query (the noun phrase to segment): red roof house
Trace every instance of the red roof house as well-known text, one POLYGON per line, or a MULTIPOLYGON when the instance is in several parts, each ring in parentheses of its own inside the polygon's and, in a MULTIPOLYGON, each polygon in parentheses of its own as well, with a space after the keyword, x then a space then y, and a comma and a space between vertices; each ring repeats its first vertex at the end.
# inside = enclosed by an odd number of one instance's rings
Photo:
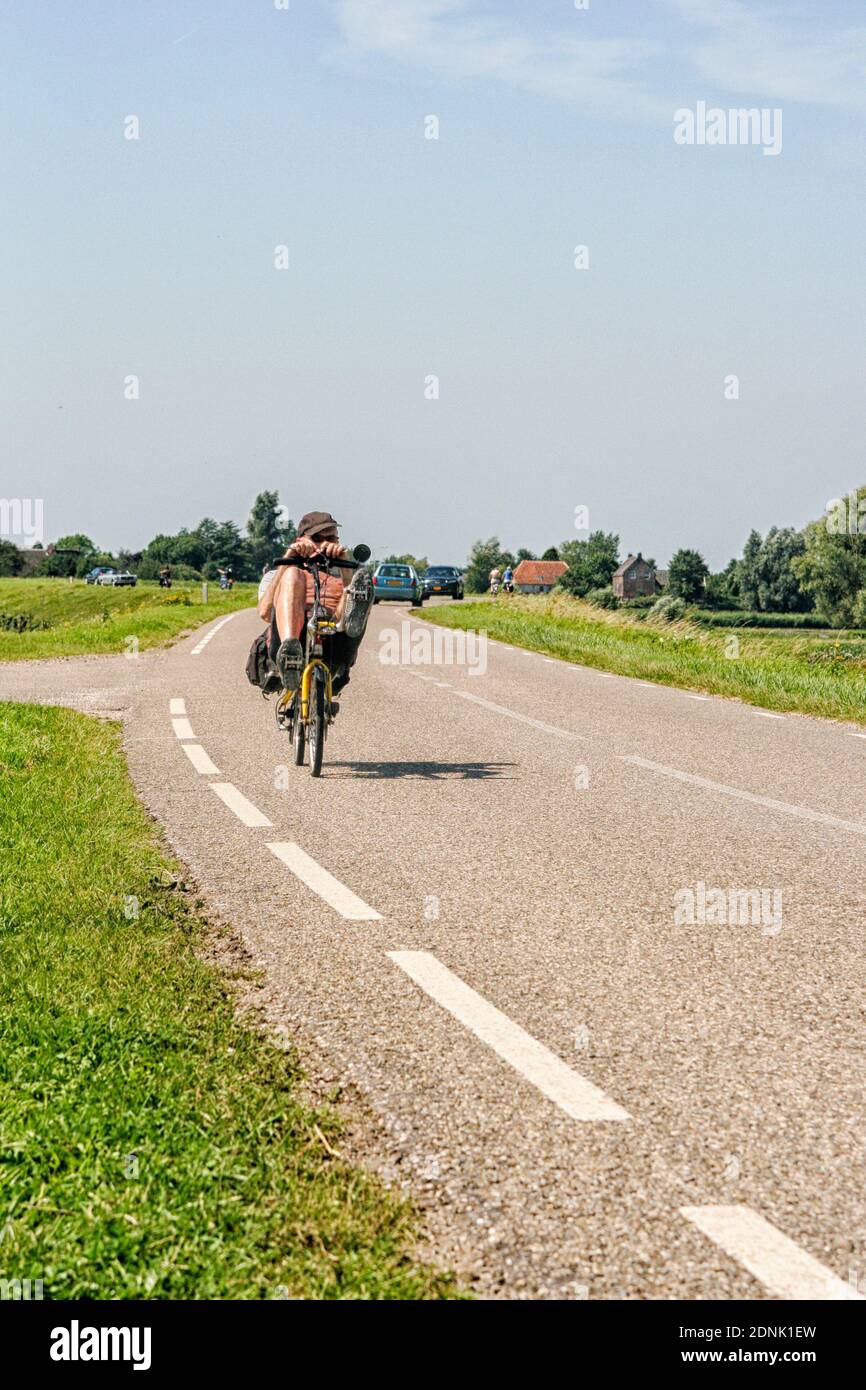
POLYGON ((568 568, 567 564, 562 561, 522 560, 514 569, 514 584, 519 591, 525 593, 545 593, 551 590, 568 568))

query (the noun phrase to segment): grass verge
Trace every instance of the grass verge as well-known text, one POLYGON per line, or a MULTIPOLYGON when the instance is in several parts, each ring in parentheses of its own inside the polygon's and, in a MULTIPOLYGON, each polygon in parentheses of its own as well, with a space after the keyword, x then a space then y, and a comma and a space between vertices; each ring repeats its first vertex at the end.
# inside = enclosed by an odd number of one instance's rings
POLYGON ((42 1279, 46 1299, 265 1299, 274 1297, 412 1299, 460 1296, 451 1278, 413 1261, 414 1213, 373 1178, 335 1155, 340 1128, 333 1112, 313 1109, 300 1097, 298 1060, 237 1021, 227 978, 195 954, 205 929, 127 779, 117 728, 62 709, 0 704, 0 936, 2 940, 0 1097, 0 1279, 42 1279))
POLYGON ((636 620, 618 612, 606 612, 564 595, 529 597, 514 596, 470 603, 425 607, 418 615, 448 627, 486 630, 491 638, 623 675, 739 699, 764 708, 866 723, 866 636, 835 633, 712 631, 688 622, 661 624, 636 620))
POLYGON ((82 580, 0 578, 0 661, 130 651, 133 638, 139 650, 165 644, 216 616, 255 604, 256 588, 251 584, 236 585, 233 590, 220 590, 217 584, 210 583, 208 604, 201 602, 201 584, 177 584, 165 591, 154 582, 127 588, 87 585, 82 580), (11 623, 26 625, 23 631, 14 630, 11 623))

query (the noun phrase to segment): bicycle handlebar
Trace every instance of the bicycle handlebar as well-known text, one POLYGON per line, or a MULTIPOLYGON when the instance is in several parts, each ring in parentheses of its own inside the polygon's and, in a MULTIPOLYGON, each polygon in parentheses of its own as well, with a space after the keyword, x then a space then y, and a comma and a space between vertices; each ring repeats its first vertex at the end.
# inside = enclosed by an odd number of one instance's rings
POLYGON ((352 558, 348 556, 335 557, 329 556, 322 552, 318 552, 310 556, 285 556, 272 561, 270 567, 275 568, 279 566, 296 566, 302 568, 309 569, 314 566, 319 567, 361 569, 371 554, 366 545, 359 545, 354 548, 353 555, 357 558, 352 558))

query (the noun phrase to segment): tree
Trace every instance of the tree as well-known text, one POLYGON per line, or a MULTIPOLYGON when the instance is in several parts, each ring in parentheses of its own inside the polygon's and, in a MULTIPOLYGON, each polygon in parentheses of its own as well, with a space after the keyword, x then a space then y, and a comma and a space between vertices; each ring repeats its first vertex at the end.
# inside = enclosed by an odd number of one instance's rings
POLYGON ((749 535, 742 559, 737 566, 737 581, 744 608, 769 612, 783 612, 806 611, 812 606, 811 596, 802 587, 792 563, 794 559, 805 552, 806 542, 803 534, 791 528, 772 527, 764 540, 755 529, 749 535))
POLYGON ((489 587, 489 574, 491 569, 495 567, 503 569, 509 564, 514 565, 514 558, 511 553, 502 549, 498 537, 492 537, 485 541, 477 540, 472 547, 465 571, 465 586, 467 591, 477 593, 485 592, 489 587))
POLYGON ((704 601, 708 606, 718 609, 735 609, 740 606, 740 593, 738 579, 739 561, 732 559, 723 571, 710 574, 707 579, 704 592, 704 601))
POLYGON ((557 561, 561 558, 557 547, 551 546, 546 549, 540 558, 543 561, 557 561))
POLYGON ((571 594, 583 596, 591 590, 603 588, 610 584, 612 576, 618 565, 619 537, 611 533, 607 534, 599 530, 594 532, 585 540, 570 540, 563 542, 559 548, 559 558, 568 565, 568 569, 559 582, 571 594))
POLYGON ((860 612, 859 595, 866 587, 866 525, 861 518, 866 511, 866 484, 851 494, 851 508, 843 525, 839 525, 835 514, 827 515, 807 526, 803 534, 804 550, 791 561, 796 577, 804 590, 813 596, 817 609, 835 626, 850 626, 860 612))
POLYGON ((533 552, 523 547, 518 549, 516 558, 518 564, 524 560, 533 560, 537 558, 533 552))
POLYGON ((670 561, 667 593, 694 602, 703 596, 705 584, 709 573, 709 568, 701 555, 695 550, 684 548, 677 551, 670 561))
POLYGON ((391 563, 408 565, 413 567, 420 576, 424 575, 428 567, 428 562, 427 557, 416 557, 409 553, 399 555, 394 554, 386 557, 378 563, 391 563))
POLYGON ((296 528, 291 520, 285 521, 277 491, 265 491, 258 494, 254 501, 247 525, 246 539, 251 563, 255 569, 260 571, 269 560, 282 553, 296 536, 296 528))
POLYGON ((0 576, 6 577, 17 575, 23 567, 24 562, 19 548, 12 542, 0 539, 0 576))
POLYGON ((91 566, 85 562, 96 552, 96 547, 90 538, 80 532, 58 539, 52 552, 46 554, 37 567, 36 573, 43 576, 54 577, 67 577, 75 575, 80 569, 82 561, 86 563, 80 573, 85 573, 91 566))

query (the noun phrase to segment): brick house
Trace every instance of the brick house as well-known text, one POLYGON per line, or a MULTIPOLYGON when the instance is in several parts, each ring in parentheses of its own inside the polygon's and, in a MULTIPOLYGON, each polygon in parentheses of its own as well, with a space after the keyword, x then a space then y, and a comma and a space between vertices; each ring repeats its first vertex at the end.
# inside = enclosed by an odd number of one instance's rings
POLYGON ((612 576, 613 593, 620 599, 629 599, 641 596, 655 596, 660 587, 656 580, 656 572, 638 552, 637 556, 629 554, 612 576))
POLYGON ((522 560, 514 569, 514 586, 520 593, 546 593, 551 590, 568 568, 567 564, 562 561, 522 560))

